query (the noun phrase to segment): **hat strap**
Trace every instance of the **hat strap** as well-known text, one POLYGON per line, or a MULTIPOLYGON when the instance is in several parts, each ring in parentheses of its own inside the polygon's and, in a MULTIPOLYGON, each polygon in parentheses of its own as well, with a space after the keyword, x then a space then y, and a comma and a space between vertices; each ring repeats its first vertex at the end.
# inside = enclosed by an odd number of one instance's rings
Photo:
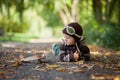
POLYGON ((77 43, 75 43, 75 44, 80 56, 82 55, 77 43))

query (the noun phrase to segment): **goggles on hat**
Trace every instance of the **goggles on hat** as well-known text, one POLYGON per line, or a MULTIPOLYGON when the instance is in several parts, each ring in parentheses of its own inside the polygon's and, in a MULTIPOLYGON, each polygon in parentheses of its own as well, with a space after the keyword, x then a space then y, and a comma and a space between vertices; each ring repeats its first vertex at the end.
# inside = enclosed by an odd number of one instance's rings
POLYGON ((68 34, 70 35, 74 35, 79 38, 82 38, 82 36, 79 36, 79 35, 75 33, 75 29, 74 28, 70 26, 67 26, 65 27, 68 34))

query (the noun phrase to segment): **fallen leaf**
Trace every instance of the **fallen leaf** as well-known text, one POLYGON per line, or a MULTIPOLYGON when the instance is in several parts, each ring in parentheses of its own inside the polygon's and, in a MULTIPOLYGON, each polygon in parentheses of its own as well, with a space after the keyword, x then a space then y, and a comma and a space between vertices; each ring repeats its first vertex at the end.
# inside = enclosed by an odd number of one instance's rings
POLYGON ((41 68, 43 69, 38 69, 43 72, 47 72, 47 69, 45 68, 41 68))
POLYGON ((42 66, 36 66, 35 69, 38 69, 42 66))
POLYGON ((52 70, 58 67, 59 65, 58 64, 54 64, 50 65, 51 64, 46 64, 46 69, 48 70, 52 70))
POLYGON ((120 75, 116 76, 115 75, 114 80, 120 80, 120 75))
POLYGON ((5 64, 1 65, 0 64, 0 68, 7 67, 7 65, 5 64))
POLYGON ((79 72, 83 73, 86 72, 86 69, 80 69, 78 66, 74 67, 76 66, 68 68, 70 72, 70 73, 79 72))
POLYGON ((89 66, 86 67, 89 69, 89 70, 93 68, 95 66, 93 65, 89 66))
POLYGON ((69 74, 73 74, 75 72, 70 71, 69 74))
POLYGON ((13 78, 15 76, 5 76, 5 78, 13 78))
POLYGON ((1 72, 3 73, 0 73, 0 80, 1 80, 5 79, 5 75, 6 77, 5 73, 1 72))
POLYGON ((32 79, 36 78, 36 76, 29 76, 30 79, 32 79))
POLYGON ((55 77, 55 79, 53 80, 65 80, 63 78, 59 77, 55 77))
POLYGON ((21 60, 25 58, 25 55, 22 54, 19 56, 20 60, 21 60))
POLYGON ((51 65, 48 67, 52 68, 56 68, 60 65, 56 64, 52 64, 54 65, 51 65))
POLYGON ((107 58, 111 56, 111 53, 109 52, 108 51, 105 55, 107 58))
POLYGON ((57 68, 56 70, 60 72, 65 72, 67 70, 64 68, 57 68))
POLYGON ((18 67, 22 64, 21 63, 20 61, 16 61, 15 63, 10 66, 14 67, 18 67))
POLYGON ((78 65, 84 64, 84 60, 81 60, 76 62, 74 63, 78 65))
POLYGON ((1 71, 0 70, 0 75, 5 75, 5 72, 1 71))
POLYGON ((72 72, 79 72, 83 73, 87 71, 84 69, 78 69, 80 70, 75 70, 72 72))
POLYGON ((120 65, 116 65, 114 69, 116 71, 120 71, 120 65))
POLYGON ((96 76, 92 74, 91 77, 91 79, 96 80, 104 80, 106 78, 103 76, 96 76))

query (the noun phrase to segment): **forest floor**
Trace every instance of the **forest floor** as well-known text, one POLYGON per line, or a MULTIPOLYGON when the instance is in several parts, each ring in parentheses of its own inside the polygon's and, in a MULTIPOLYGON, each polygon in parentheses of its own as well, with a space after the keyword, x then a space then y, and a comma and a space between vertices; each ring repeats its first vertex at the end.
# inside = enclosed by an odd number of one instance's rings
POLYGON ((87 62, 81 61, 83 60, 76 62, 63 62, 51 61, 53 60, 46 62, 40 62, 37 60, 32 61, 28 62, 21 62, 20 60, 22 54, 22 57, 26 57, 38 54, 51 54, 52 52, 51 50, 52 42, 44 43, 45 42, 39 43, 26 43, 8 42, 2 42, 0 48, 0 80, 120 80, 120 51, 116 51, 99 47, 89 45, 89 46, 91 53, 91 60, 87 62))

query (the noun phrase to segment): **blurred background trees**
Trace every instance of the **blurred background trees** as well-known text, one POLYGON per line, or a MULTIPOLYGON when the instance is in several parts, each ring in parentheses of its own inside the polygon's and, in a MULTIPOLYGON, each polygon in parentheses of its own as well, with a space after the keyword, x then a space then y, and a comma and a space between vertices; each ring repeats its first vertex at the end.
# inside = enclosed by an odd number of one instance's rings
MULTIPOLYGON (((120 8, 119 10, 120 4, 120 0, 0 0, 0 28, 3 28, 6 34, 14 34, 14 35, 11 40, 16 41, 24 41, 29 40, 33 38, 54 37, 53 36, 58 38, 61 37, 62 37, 62 35, 61 31, 64 26, 70 22, 74 21, 78 21, 83 27, 84 31, 84 36, 86 37, 87 41, 88 44, 97 45, 115 49, 118 50, 120 50, 120 41, 119 43, 120 37, 120 8)), ((1 36, 0 40, 3 40, 1 36)))

